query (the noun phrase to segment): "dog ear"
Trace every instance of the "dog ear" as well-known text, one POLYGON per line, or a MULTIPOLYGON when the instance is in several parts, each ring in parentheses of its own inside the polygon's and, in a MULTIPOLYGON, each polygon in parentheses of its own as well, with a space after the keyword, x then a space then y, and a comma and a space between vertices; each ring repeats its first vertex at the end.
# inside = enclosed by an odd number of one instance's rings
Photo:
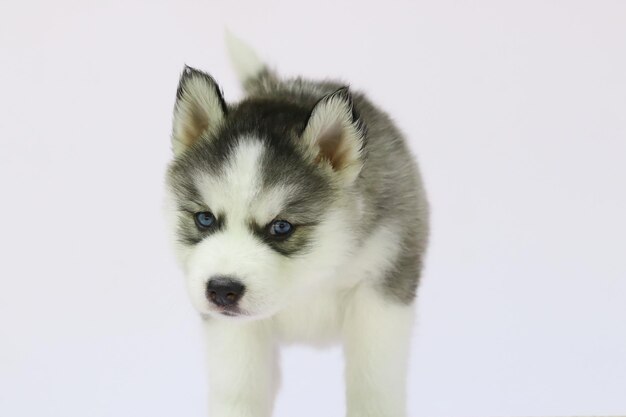
POLYGON ((176 156, 192 145, 207 132, 214 134, 226 115, 227 107, 219 87, 212 76, 185 65, 179 83, 173 117, 172 148, 176 156))
POLYGON ((316 163, 325 164, 331 168, 335 173, 340 174, 341 178, 350 183, 356 179, 362 167, 363 151, 365 136, 365 128, 353 110, 352 97, 347 87, 344 87, 322 98, 315 106, 312 111, 302 135, 302 139, 307 146, 309 154, 316 163))

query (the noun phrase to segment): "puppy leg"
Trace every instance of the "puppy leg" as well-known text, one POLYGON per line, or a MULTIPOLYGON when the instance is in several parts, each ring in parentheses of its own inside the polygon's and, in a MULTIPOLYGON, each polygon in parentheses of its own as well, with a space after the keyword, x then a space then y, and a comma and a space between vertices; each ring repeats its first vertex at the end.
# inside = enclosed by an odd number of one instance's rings
POLYGON ((205 320, 204 326, 206 331, 209 375, 209 417, 269 417, 271 414, 278 375, 275 349, 267 323, 261 322, 238 322, 227 320, 210 319, 205 320))
POLYGON ((344 328, 344 346, 346 361, 347 405, 347 417, 404 417, 406 413, 406 374, 414 310, 412 305, 403 305, 392 300, 377 289, 361 286, 355 292, 347 307, 344 328))

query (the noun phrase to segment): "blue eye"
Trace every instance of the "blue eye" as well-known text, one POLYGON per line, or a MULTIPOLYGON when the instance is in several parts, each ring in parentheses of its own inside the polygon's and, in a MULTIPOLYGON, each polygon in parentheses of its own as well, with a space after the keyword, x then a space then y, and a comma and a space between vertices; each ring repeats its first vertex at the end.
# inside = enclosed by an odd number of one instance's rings
POLYGON ((194 214, 194 219, 198 228, 202 229, 206 229, 212 226, 215 222, 215 216, 210 212, 199 212, 194 214))
POLYGON ((293 226, 289 222, 282 220, 278 220, 273 222, 270 226, 269 230, 270 234, 276 237, 286 237, 293 232, 293 226))

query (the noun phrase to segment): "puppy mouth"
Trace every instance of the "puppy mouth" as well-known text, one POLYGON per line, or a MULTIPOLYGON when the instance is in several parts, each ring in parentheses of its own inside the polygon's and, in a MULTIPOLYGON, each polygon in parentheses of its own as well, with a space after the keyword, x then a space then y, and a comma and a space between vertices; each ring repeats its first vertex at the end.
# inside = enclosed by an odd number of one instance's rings
POLYGON ((228 317, 236 317, 247 316, 248 314, 244 311, 242 310, 238 307, 221 307, 221 308, 214 310, 214 311, 220 315, 228 317))

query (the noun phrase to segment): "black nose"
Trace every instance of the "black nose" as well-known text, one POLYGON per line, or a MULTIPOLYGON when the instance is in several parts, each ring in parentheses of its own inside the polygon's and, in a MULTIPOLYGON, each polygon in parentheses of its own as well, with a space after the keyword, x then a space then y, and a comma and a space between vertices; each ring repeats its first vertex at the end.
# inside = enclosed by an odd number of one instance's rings
POLYGON ((240 299, 246 288, 239 282, 229 277, 216 277, 209 280, 206 291, 206 296, 210 301, 218 306, 222 307, 235 306, 240 299))

